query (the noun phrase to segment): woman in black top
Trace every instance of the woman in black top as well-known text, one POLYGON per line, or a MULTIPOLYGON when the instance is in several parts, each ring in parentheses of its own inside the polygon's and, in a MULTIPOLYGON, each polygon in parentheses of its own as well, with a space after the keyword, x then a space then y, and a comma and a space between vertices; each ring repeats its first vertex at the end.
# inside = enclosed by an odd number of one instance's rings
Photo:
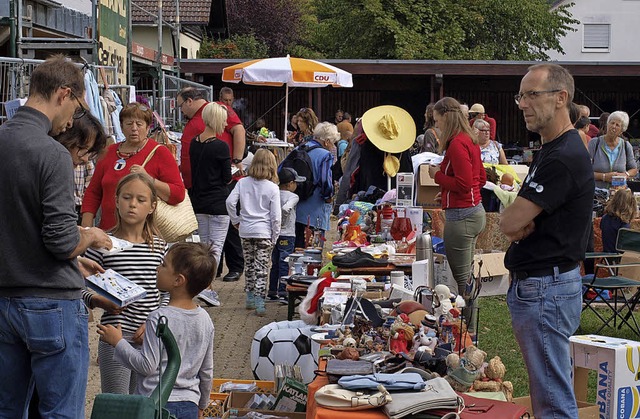
POLYGON ((229 193, 228 185, 232 178, 231 173, 231 159, 228 145, 217 137, 217 134, 222 133, 227 123, 227 111, 223 106, 212 102, 205 106, 202 113, 202 117, 206 127, 204 131, 192 141, 189 150, 192 169, 192 187, 190 191, 190 196, 195 214, 198 222, 198 233, 202 242, 210 244, 217 263, 219 263, 230 220, 226 210, 225 201, 229 193))

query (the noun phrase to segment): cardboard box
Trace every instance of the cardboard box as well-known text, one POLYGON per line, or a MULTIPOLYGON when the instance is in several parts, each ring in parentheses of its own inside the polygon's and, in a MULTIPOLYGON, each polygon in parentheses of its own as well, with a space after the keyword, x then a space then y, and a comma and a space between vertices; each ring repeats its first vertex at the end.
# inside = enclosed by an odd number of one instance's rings
POLYGON ((574 387, 577 400, 586 401, 588 370, 595 370, 597 374, 596 403, 599 409, 600 418, 623 418, 638 417, 639 412, 640 396, 638 390, 640 383, 640 342, 597 335, 579 335, 570 337, 572 362, 574 366, 574 387))
POLYGON ((515 165, 511 165, 511 166, 517 175, 521 182, 524 182, 529 170, 529 166, 525 165, 517 164, 515 165))
POLYGON ((413 205, 414 173, 407 173, 401 172, 396 175, 397 196, 396 201, 396 206, 409 207, 413 205))
MULTIPOLYGON (((480 272, 482 286, 480 290, 479 296, 483 296, 506 295, 509 285, 509 272, 504 266, 503 260, 506 252, 492 251, 475 256, 482 259, 483 263, 480 272)), ((446 284, 452 292, 457 292, 457 284, 454 279, 445 255, 439 254, 434 254, 434 270, 435 284, 446 284)), ((477 275, 477 263, 475 267, 477 275)))
MULTIPOLYGON (((598 419, 599 417, 598 406, 596 405, 581 401, 578 401, 578 419, 598 419)), ((531 415, 530 418, 535 419, 534 413, 532 408, 530 396, 520 397, 512 399, 514 403, 526 407, 531 415)))
POLYGON ((435 202, 435 195, 440 192, 440 186, 436 184, 434 179, 429 174, 428 170, 429 164, 423 164, 419 166, 418 173, 419 173, 418 180, 418 184, 416 194, 416 205, 422 206, 424 208, 441 208, 440 204, 435 202))

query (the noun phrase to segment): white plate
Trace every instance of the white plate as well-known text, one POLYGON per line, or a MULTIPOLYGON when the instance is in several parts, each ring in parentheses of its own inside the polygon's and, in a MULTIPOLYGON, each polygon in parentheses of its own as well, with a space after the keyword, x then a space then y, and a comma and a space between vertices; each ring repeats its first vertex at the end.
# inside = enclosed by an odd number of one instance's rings
POLYGON ((318 333, 328 333, 329 331, 333 331, 337 330, 342 326, 340 325, 334 325, 324 324, 324 325, 312 327, 311 331, 318 333))

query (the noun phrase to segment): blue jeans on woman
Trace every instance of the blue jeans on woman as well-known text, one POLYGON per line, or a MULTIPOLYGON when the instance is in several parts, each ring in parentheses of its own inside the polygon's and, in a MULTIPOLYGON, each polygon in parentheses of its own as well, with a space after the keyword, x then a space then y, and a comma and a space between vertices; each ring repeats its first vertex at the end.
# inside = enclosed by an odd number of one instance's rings
POLYGON ((536 417, 549 418, 577 418, 578 414, 572 380, 573 372, 571 361, 569 337, 579 328, 582 302, 582 285, 579 267, 567 272, 560 274, 557 267, 554 267, 554 276, 530 277, 519 280, 512 280, 507 295, 507 302, 511 314, 513 331, 522 353, 529 375, 529 384, 532 404, 536 417))
POLYGON ((85 413, 85 402, 89 357, 88 334, 88 310, 81 299, 69 300, 29 297, 0 297, 0 369, 2 376, 9 380, 0 386, 0 418, 21 418, 31 397, 30 380, 34 378, 39 397, 39 410, 42 418, 67 418, 72 419, 83 418, 85 413))

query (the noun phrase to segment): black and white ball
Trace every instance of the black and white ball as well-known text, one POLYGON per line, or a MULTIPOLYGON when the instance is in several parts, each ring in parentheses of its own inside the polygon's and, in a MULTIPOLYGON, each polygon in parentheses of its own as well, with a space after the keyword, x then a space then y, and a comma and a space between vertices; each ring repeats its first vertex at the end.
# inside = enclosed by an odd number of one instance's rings
POLYGON ((311 382, 314 378, 314 372, 317 368, 319 345, 310 338, 313 333, 310 325, 300 321, 291 321, 273 322, 263 327, 256 332, 253 339, 251 349, 251 368, 255 379, 274 381, 274 368, 276 364, 291 365, 298 365, 301 369, 305 384, 311 382))

